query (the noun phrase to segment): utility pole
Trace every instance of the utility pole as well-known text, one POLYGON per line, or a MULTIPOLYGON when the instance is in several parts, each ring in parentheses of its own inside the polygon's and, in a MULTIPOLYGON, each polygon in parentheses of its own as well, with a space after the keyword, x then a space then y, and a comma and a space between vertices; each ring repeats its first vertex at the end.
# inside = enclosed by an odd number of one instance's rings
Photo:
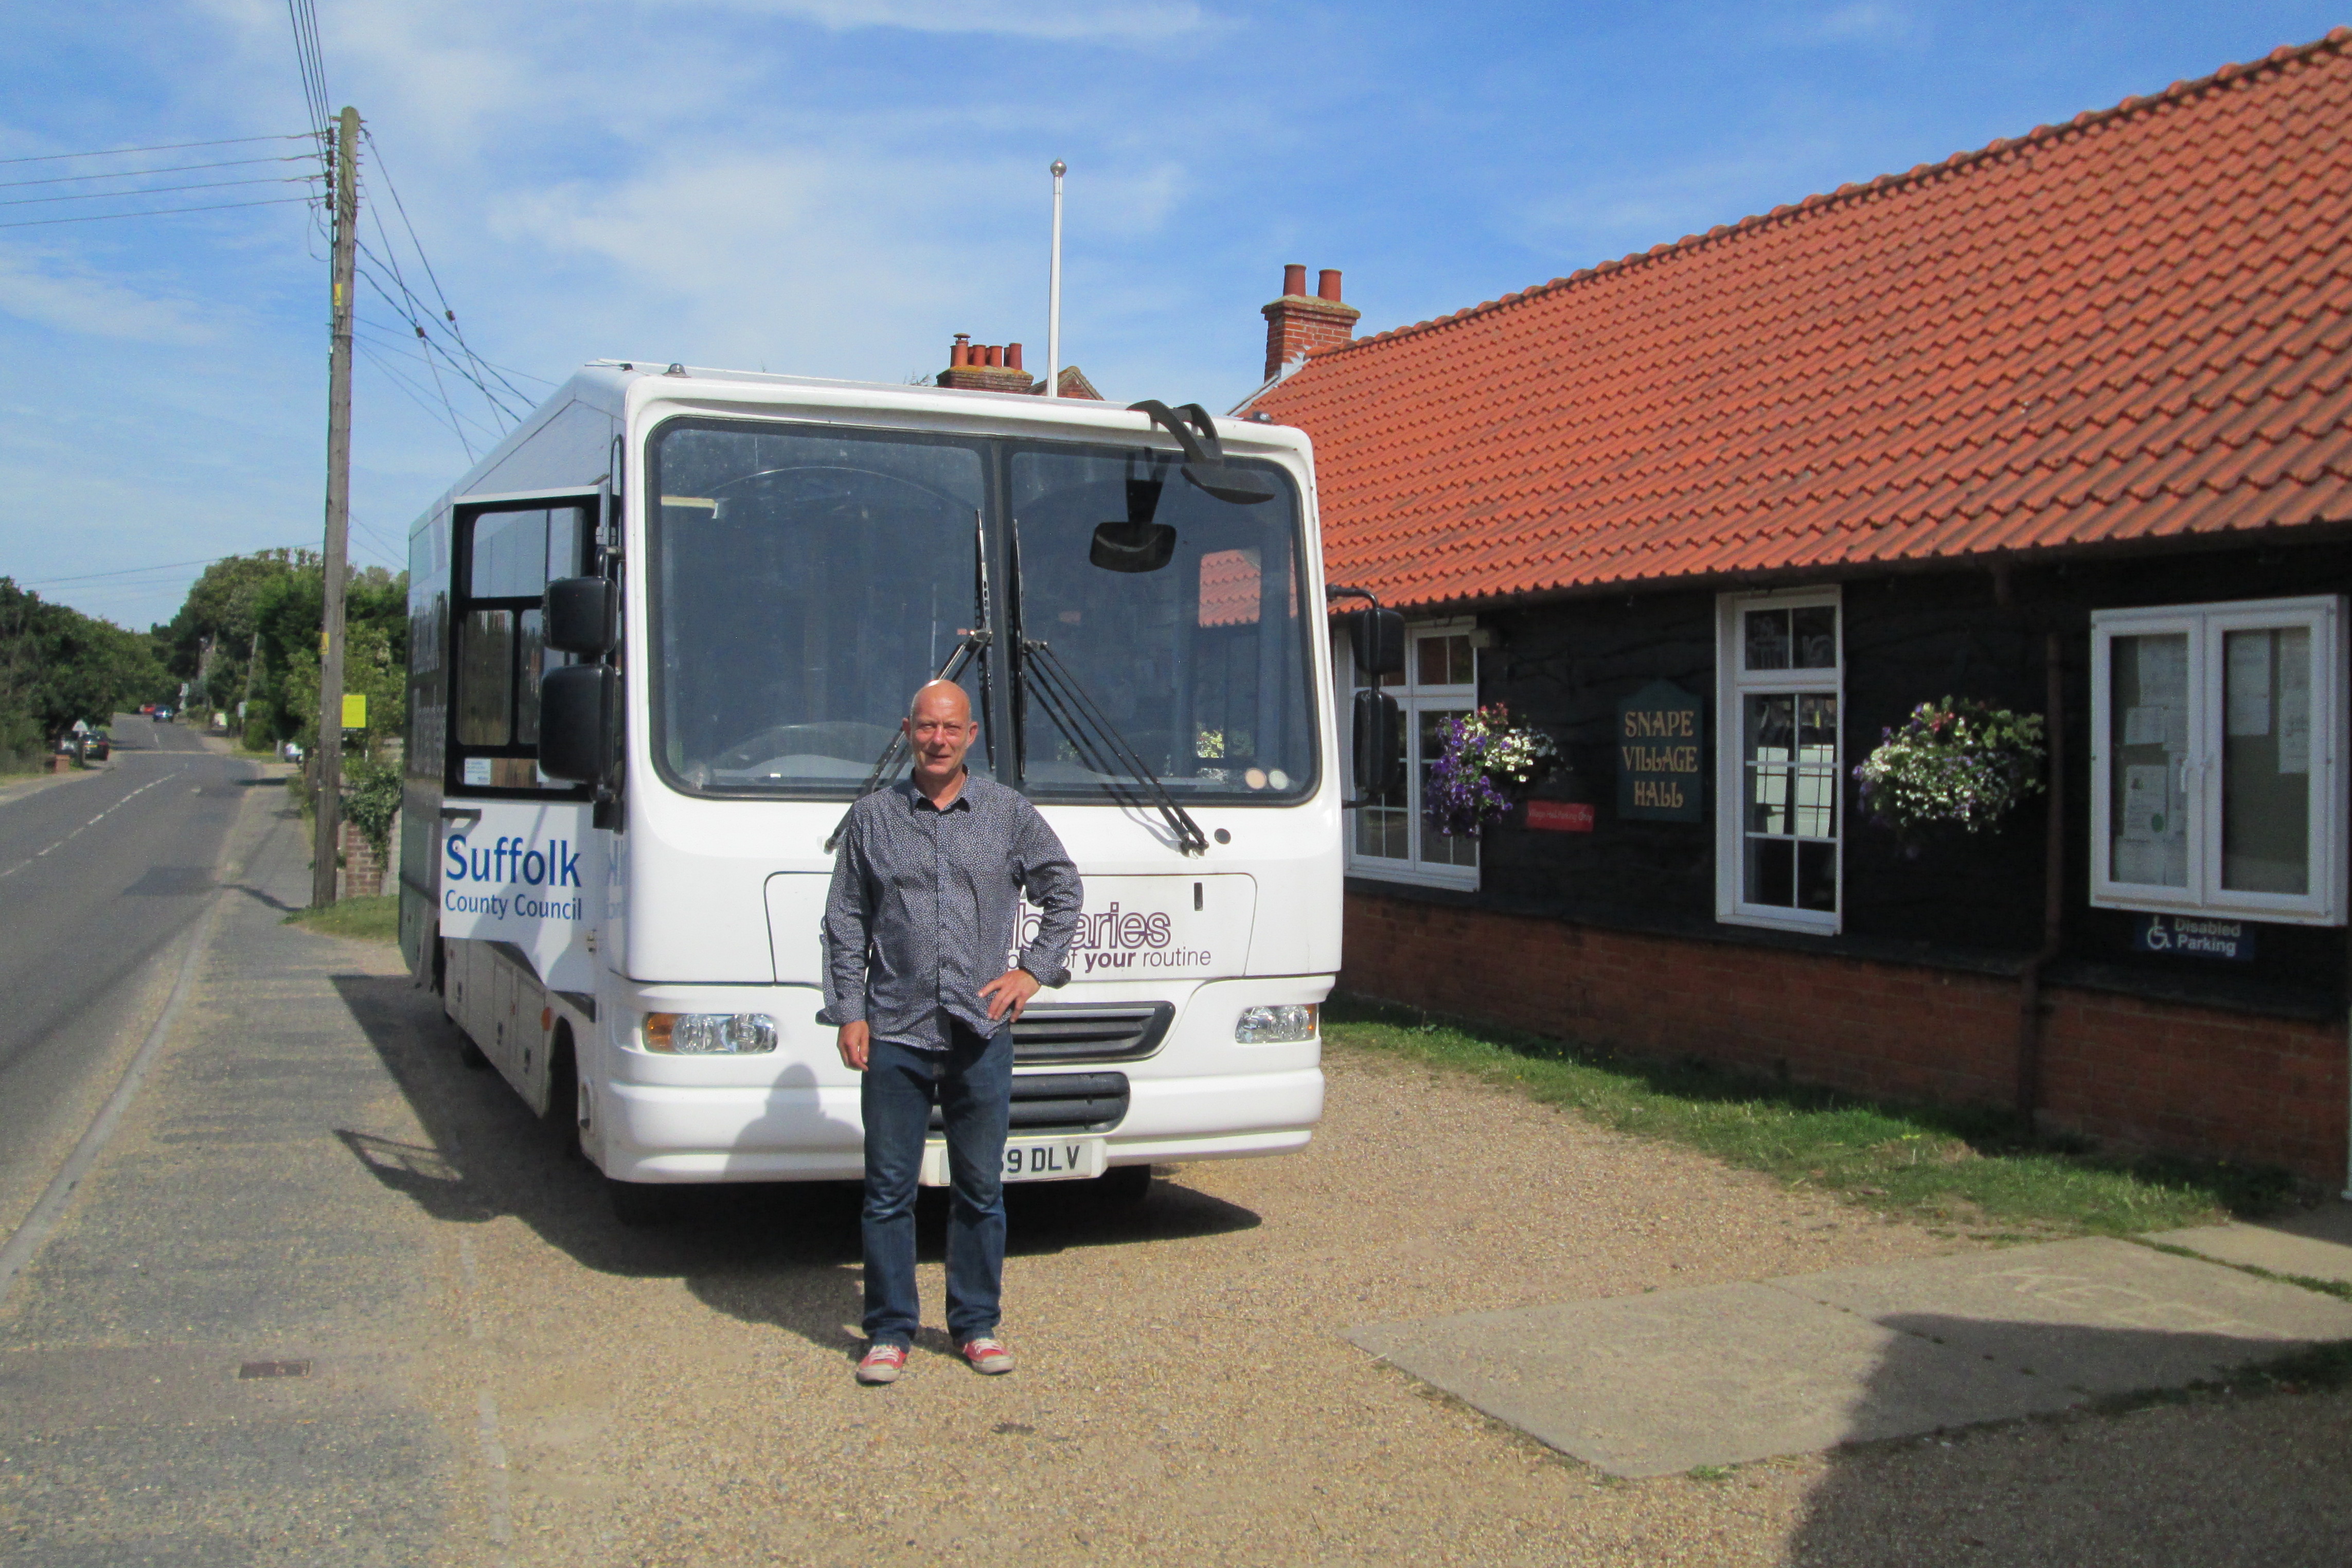
POLYGON ((313 789, 315 825, 312 906, 324 909, 336 900, 345 631, 344 616, 348 517, 353 291, 358 196, 355 175, 360 118, 354 107, 342 108, 334 137, 331 327, 325 532, 323 552, 323 617, 320 708, 313 789))

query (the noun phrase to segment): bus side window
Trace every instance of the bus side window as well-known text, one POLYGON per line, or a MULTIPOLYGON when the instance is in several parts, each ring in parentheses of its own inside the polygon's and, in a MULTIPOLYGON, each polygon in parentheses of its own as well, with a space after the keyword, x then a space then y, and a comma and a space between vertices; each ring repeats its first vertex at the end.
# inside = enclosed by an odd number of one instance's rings
POLYGON ((541 600, 547 582, 583 572, 590 533, 584 508, 561 505, 482 510, 460 528, 457 580, 460 589, 454 664, 454 787, 570 791, 572 785, 542 779, 536 767, 541 682, 546 671, 569 660, 543 646, 541 600))

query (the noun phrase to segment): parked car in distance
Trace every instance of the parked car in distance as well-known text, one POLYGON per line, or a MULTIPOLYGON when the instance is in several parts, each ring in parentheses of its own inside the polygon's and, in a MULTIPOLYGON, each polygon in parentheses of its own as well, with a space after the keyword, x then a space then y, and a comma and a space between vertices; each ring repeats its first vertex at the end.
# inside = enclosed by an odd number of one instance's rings
POLYGON ((142 716, 151 716, 155 712, 156 703, 142 704, 138 710, 142 716))
POLYGON ((81 756, 84 763, 106 761, 110 757, 110 732, 103 728, 94 728, 82 738, 81 756))

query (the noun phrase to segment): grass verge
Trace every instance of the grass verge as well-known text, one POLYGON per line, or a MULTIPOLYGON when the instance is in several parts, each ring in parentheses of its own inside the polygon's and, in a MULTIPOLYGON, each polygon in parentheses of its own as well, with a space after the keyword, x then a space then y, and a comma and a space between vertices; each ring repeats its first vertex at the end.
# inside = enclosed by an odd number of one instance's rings
POLYGON ((1519 1032, 1435 1018, 1412 1010, 1337 997, 1324 1012, 1329 1042, 1464 1073, 1579 1113, 1611 1129, 1675 1142, 1734 1164, 1889 1212, 1997 1239, 2036 1239, 2080 1234, 2124 1235, 2273 1211, 2295 1195, 2293 1179, 2283 1172, 2225 1163, 2102 1155, 2082 1142, 2038 1136, 2019 1118, 2006 1111, 1884 1104, 1824 1090, 1773 1084, 1695 1061, 1645 1061, 1519 1032))
POLYGON ((398 940, 399 899, 397 893, 379 896, 344 899, 323 909, 305 909, 287 917, 283 923, 299 925, 320 933, 391 944, 398 940))

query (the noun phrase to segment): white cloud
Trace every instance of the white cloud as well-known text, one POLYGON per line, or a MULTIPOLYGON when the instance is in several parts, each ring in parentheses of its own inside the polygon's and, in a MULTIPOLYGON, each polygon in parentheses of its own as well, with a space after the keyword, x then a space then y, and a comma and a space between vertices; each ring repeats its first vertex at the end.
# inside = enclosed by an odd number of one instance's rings
POLYGON ((494 228, 499 237, 555 256, 602 258, 618 272, 614 287, 594 290, 604 320, 591 330, 632 335, 594 351, 702 358, 705 363, 769 364, 820 374, 888 378, 945 356, 944 331, 971 330, 991 342, 1024 336, 1002 303, 1020 270, 996 222, 971 222, 968 214, 998 210, 1011 193, 1007 171, 985 161, 960 164, 812 150, 763 156, 711 157, 612 186, 557 186, 518 200, 494 228))
POLYGON ((1922 37, 1926 30, 1923 21, 1906 7, 1886 4, 1882 0, 1857 0, 1813 17, 1802 33, 1816 41, 1837 43, 1910 43, 1922 37))
POLYGON ((731 8, 800 18, 838 31, 879 27, 933 33, 990 34, 1065 42, 1147 43, 1194 32, 1208 21, 1201 7, 1190 0, 714 0, 731 8))
POLYGON ((165 295, 142 293, 130 286, 100 278, 79 267, 53 264, 47 267, 26 256, 0 254, 0 310, 24 321, 62 331, 152 344, 194 346, 215 342, 221 334, 188 300, 165 295))

